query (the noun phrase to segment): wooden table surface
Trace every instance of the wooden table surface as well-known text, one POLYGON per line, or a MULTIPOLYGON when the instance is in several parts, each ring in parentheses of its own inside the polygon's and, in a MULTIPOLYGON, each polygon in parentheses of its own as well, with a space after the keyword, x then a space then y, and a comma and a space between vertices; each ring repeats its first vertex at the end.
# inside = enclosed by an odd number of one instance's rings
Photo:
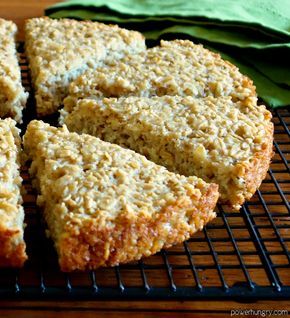
MULTIPOLYGON (((22 301, 12 302, 0 300, 0 317, 15 317, 18 315, 22 317, 56 317, 54 316, 63 317, 129 317, 174 317, 178 316, 187 317, 191 317, 195 315, 201 317, 215 316, 220 317, 230 316, 230 311, 234 309, 288 309, 290 313, 289 301, 281 301, 277 302, 271 301, 261 301, 253 303, 240 303, 232 301, 148 301, 89 301, 69 302, 61 301, 57 302, 41 301, 22 301)), ((24 40, 23 27, 25 19, 33 17, 42 16, 46 6, 56 2, 52 0, 14 0, 6 1, 0 0, 0 17, 12 20, 17 24, 19 29, 18 40, 24 40)))

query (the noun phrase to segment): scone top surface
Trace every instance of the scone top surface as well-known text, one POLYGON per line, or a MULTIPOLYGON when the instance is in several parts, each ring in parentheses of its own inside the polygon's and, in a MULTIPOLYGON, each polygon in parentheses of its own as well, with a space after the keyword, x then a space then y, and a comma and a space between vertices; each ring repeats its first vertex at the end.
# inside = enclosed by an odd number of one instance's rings
POLYGON ((35 55, 35 60, 36 72, 46 72, 49 77, 57 74, 66 72, 71 69, 81 66, 80 64, 91 60, 93 62, 96 58, 103 60, 107 55, 111 59, 117 58, 118 55, 123 56, 125 45, 135 47, 137 51, 144 49, 144 41, 143 37, 140 33, 123 29, 115 25, 109 25, 96 22, 84 21, 79 21, 68 19, 61 19, 59 20, 44 17, 40 18, 34 18, 26 21, 26 27, 29 49, 33 51, 29 55, 35 55))
POLYGON ((44 17, 27 20, 25 28, 26 38, 26 50, 36 92, 37 111, 39 115, 46 115, 55 112, 60 105, 65 94, 69 82, 88 68, 97 66, 103 61, 107 59, 118 59, 128 53, 136 53, 145 49, 145 43, 144 38, 140 33, 120 28, 115 25, 106 25, 98 22, 80 21, 65 19, 56 20, 44 17))
POLYGON ((157 252, 160 248, 183 241, 214 217, 213 209, 218 196, 217 185, 207 183, 195 177, 187 178, 170 172, 134 152, 106 142, 92 136, 70 133, 64 128, 55 128, 41 122, 33 121, 29 125, 24 138, 25 151, 32 160, 31 172, 35 177, 41 194, 37 202, 44 205, 45 218, 59 255, 61 268, 67 270, 93 268, 103 265, 112 265, 136 259, 157 252))
POLYGON ((217 97, 230 96, 233 101, 243 101, 244 104, 255 104, 257 100, 255 87, 250 79, 240 73, 238 68, 230 63, 224 60, 217 54, 206 49, 201 45, 196 45, 187 40, 177 40, 173 41, 161 41, 161 45, 149 49, 134 56, 127 56, 119 61, 111 61, 106 66, 97 68, 97 71, 89 70, 72 82, 69 89, 69 95, 64 104, 74 103, 72 99, 94 96, 103 97, 143 96, 145 97, 171 95, 202 97, 210 96, 217 97))

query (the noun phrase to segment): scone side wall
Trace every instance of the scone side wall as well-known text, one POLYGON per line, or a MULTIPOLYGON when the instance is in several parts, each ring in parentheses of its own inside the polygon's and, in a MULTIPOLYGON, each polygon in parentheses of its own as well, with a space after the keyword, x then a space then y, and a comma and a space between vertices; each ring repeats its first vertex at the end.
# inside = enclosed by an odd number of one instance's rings
POLYGON ((217 185, 211 184, 203 198, 199 203, 197 208, 189 206, 183 202, 182 198, 173 205, 166 206, 159 214, 157 218, 153 219, 139 217, 135 220, 131 220, 124 214, 119 217, 113 230, 98 229, 96 225, 92 223, 87 224, 80 229, 80 234, 76 236, 72 233, 66 233, 65 237, 57 244, 57 248, 59 256, 59 263, 62 271, 69 272, 76 270, 90 270, 95 269, 101 266, 115 266, 119 264, 138 260, 145 256, 147 257, 156 253, 164 247, 168 248, 176 244, 183 242, 196 232, 201 229, 217 215, 213 211, 218 198, 217 185), (164 228, 170 223, 170 230, 164 228))
POLYGON ((25 250, 26 246, 23 238, 24 226, 23 222, 24 218, 24 210, 22 206, 22 199, 20 190, 22 179, 20 175, 21 140, 19 135, 19 131, 16 127, 16 122, 11 117, 4 120, 0 120, 1 137, 2 141, 0 148, 0 157, 2 165, 0 170, 3 177, 0 183, 0 206, 1 210, 0 227, 0 266, 22 267, 27 258, 25 250), (3 164, 3 158, 4 160, 4 167, 3 164))

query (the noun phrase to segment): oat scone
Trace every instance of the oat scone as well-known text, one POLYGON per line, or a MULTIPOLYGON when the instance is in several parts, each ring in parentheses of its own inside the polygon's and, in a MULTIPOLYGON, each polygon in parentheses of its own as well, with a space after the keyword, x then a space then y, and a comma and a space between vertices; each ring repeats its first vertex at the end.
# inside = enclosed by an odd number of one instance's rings
POLYGON ((211 96, 204 98, 199 98, 175 96, 165 96, 161 97, 150 97, 106 98, 102 100, 86 99, 79 100, 70 114, 65 107, 61 114, 61 123, 65 123, 70 131, 91 134, 108 142, 115 143, 143 154, 149 159, 158 164, 163 165, 169 170, 186 176, 195 175, 209 182, 217 183, 221 194, 220 201, 228 204, 238 209, 244 201, 252 196, 266 175, 272 155, 273 133, 273 125, 271 121, 271 113, 263 106, 245 105, 241 102, 234 103, 230 97, 223 97, 215 98, 211 96))
POLYGON ((120 28, 115 25, 106 25, 98 22, 80 21, 65 19, 56 20, 45 17, 27 20, 25 28, 26 53, 28 58, 33 82, 35 89, 35 93, 37 108, 37 114, 41 116, 50 114, 56 111, 61 104, 63 99, 66 95, 68 86, 71 80, 72 80, 89 68, 98 66, 102 61, 112 59, 116 60, 122 57, 126 54, 134 54, 139 52, 145 50, 145 43, 144 38, 140 33, 120 28))
POLYGON ((0 18, 0 117, 2 118, 11 117, 18 122, 22 122, 22 111, 26 104, 28 93, 25 92, 21 82, 21 78, 20 65, 19 67, 16 48, 15 37, 17 31, 17 27, 12 21, 8 21, 0 18))
POLYGON ((252 104, 256 104, 257 99, 255 87, 250 79, 240 73, 238 68, 232 64, 224 60, 217 54, 206 49, 201 45, 196 45, 188 40, 177 40, 173 41, 161 41, 160 46, 154 47, 134 56, 129 56, 125 57, 119 61, 114 61, 103 67, 99 67, 96 71, 89 70, 72 82, 69 88, 69 96, 64 100, 67 107, 73 107, 77 99, 91 96, 104 97, 114 97, 137 96, 145 97, 171 95, 201 97, 212 96, 216 97, 229 96, 235 101, 242 101, 245 105, 252 104))
POLYGON ((22 180, 20 176, 20 158, 21 140, 19 136, 19 130, 15 127, 16 123, 13 119, 8 118, 4 120, 0 120, 0 267, 21 267, 27 258, 25 251, 25 243, 23 238, 24 228, 24 211, 22 205, 22 198, 20 193, 20 189, 22 180))
POLYGON ((215 217, 213 210, 218 197, 218 185, 209 184, 196 177, 186 177, 175 174, 147 160, 144 156, 85 134, 70 133, 65 127, 59 128, 52 127, 40 121, 32 121, 28 126, 24 139, 24 150, 32 161, 30 172, 39 190, 38 204, 44 207, 44 216, 47 223, 50 235, 54 241, 59 258, 60 268, 65 271, 92 269, 102 266, 110 266, 139 259, 157 252, 162 248, 184 241, 215 217))

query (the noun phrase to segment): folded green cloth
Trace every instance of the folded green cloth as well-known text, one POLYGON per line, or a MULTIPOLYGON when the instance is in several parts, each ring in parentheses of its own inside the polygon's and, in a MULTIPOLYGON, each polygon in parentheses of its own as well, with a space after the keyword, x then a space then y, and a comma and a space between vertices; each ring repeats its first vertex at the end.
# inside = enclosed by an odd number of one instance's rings
POLYGON ((141 31, 148 40, 156 40, 160 38, 190 38, 195 42, 201 42, 207 47, 218 52, 226 59, 237 65, 241 71, 252 78, 257 88, 258 95, 271 107, 285 106, 290 105, 290 7, 289 0, 192 0, 70 0, 53 5, 44 12, 52 18, 61 18, 65 17, 81 19, 86 19, 118 24, 125 27, 141 31))

